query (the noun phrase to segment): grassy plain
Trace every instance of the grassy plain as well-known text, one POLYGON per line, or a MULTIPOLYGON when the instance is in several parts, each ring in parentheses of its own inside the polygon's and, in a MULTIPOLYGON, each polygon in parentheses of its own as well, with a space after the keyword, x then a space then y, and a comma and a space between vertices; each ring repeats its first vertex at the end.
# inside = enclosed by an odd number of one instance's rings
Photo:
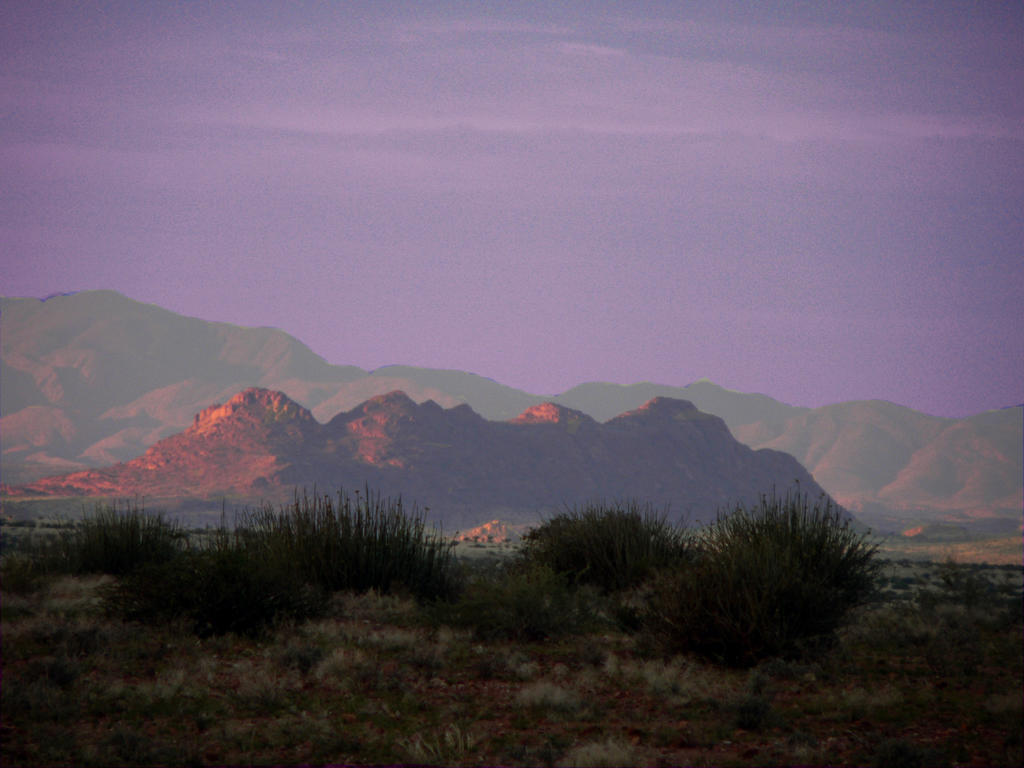
POLYGON ((949 560, 964 564, 1017 565, 1024 563, 1024 540, 1020 534, 1003 536, 973 537, 957 540, 934 541, 915 537, 893 536, 881 539, 879 543, 879 555, 888 559, 942 562, 949 560))
MULTIPOLYGON (((431 605, 402 594, 335 592, 322 616, 279 624, 263 636, 196 636, 182 623, 138 623, 109 614, 104 600, 118 580, 110 575, 50 576, 2 592, 3 681, 0 756, 4 765, 273 765, 419 763, 450 765, 1022 765, 1021 566, 968 566, 903 558, 882 563, 878 599, 858 609, 833 646, 801 659, 767 659, 750 669, 727 668, 687 654, 667 654, 644 631, 622 624, 616 599, 593 595, 589 620, 549 638, 511 640, 453 626, 431 605)), ((461 543, 454 551, 462 567, 484 580, 501 571, 517 550, 516 545, 461 543)))

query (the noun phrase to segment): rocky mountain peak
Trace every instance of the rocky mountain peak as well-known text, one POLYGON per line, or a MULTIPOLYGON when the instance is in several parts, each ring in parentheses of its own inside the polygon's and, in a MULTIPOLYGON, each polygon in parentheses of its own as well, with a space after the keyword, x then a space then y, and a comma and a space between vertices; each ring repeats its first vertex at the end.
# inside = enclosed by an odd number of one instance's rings
POLYGON ((688 400, 658 396, 649 400, 637 409, 639 411, 658 414, 665 413, 700 413, 695 405, 688 400))
MULTIPOLYGON (((389 441, 404 432, 415 428, 415 424, 422 422, 424 418, 441 411, 440 407, 430 401, 418 406, 404 391, 396 390, 372 397, 347 413, 339 414, 329 423, 334 427, 340 427, 349 434, 358 438, 389 441)), ((379 444, 374 451, 379 452, 379 444)))
POLYGON ((523 525, 510 525, 498 519, 495 519, 455 535, 455 541, 500 543, 511 542, 519 540, 527 526, 523 525))
POLYGON ((410 413, 416 411, 419 406, 403 390, 394 390, 387 393, 373 396, 353 410, 366 414, 379 412, 402 413, 410 413))
POLYGON ((583 413, 552 402, 546 402, 530 407, 510 422, 516 424, 530 424, 545 423, 566 424, 579 423, 583 421, 592 421, 589 416, 583 413))
POLYGON ((698 410, 691 401, 658 396, 649 400, 639 407, 621 414, 611 421, 618 422, 683 421, 701 418, 718 418, 698 410))
POLYGON ((262 422, 312 421, 313 417, 310 412, 287 397, 284 393, 255 387, 251 387, 240 392, 223 404, 215 404, 201 411, 195 416, 192 427, 194 433, 202 434, 208 432, 224 422, 231 420, 257 421, 262 422))
MULTIPOLYGON (((590 498, 640 498, 696 521, 713 513, 722 505, 755 497, 767 488, 787 486, 795 478, 812 493, 821 490, 794 458, 775 452, 754 452, 737 443, 717 416, 702 422, 692 405, 658 398, 627 421, 629 429, 598 423, 580 412, 548 402, 528 410, 511 423, 472 418, 465 406, 444 410, 431 401, 418 406, 400 390, 377 396, 324 425, 279 392, 250 387, 226 402, 204 409, 189 429, 161 440, 140 457, 123 464, 61 477, 53 477, 8 490, 17 496, 84 495, 213 498, 227 494, 237 498, 282 498, 296 487, 371 487, 419 501, 448 525, 478 524, 481 517, 524 523, 546 510, 590 498)), ((477 534, 496 539, 508 534, 493 525, 477 534)))

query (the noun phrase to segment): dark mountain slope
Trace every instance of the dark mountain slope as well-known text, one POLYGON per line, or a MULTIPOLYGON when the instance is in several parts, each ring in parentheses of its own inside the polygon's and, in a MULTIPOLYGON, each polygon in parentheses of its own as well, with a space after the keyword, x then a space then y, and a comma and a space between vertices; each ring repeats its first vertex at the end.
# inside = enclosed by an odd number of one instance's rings
POLYGON ((671 511, 673 518, 694 521, 711 519, 720 508, 798 483, 812 497, 824 492, 792 457, 776 451, 755 451, 735 441, 722 419, 700 412, 689 402, 659 397, 602 425, 584 414, 550 402, 533 407, 509 422, 486 421, 464 404, 447 410, 430 401, 419 405, 399 391, 377 396, 323 424, 280 392, 251 388, 198 414, 189 429, 158 442, 137 459, 102 469, 80 472, 7 489, 14 496, 85 495, 207 499, 229 498, 235 501, 285 500, 296 488, 371 488, 419 502, 447 526, 463 527, 499 517, 509 522, 532 521, 565 505, 593 500, 638 499, 671 511))
POLYGON ((369 373, 353 366, 331 366, 289 335, 269 328, 247 328, 189 318, 106 291, 89 291, 45 300, 0 298, 0 481, 20 484, 43 476, 134 460, 159 441, 189 428, 195 414, 211 402, 223 402, 249 386, 283 391, 324 423, 390 391, 403 390, 416 404, 432 401, 449 410, 463 402, 486 419, 502 421, 549 401, 603 422, 658 397, 687 400, 704 412, 720 416, 739 440, 752 447, 785 451, 796 457, 828 491, 852 510, 873 510, 893 531, 937 520, 958 521, 998 518, 1001 525, 1020 525, 1024 408, 1017 407, 961 419, 942 419, 881 401, 842 403, 813 410, 793 407, 764 396, 730 391, 703 379, 682 388, 648 383, 625 385, 588 382, 552 398, 522 392, 470 373, 391 365, 369 373))

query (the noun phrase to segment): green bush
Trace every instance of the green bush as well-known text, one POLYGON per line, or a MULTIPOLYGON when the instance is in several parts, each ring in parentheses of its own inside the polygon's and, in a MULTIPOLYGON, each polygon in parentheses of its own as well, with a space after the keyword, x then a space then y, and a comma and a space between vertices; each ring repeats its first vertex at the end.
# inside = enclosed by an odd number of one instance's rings
POLYGON ((637 501, 624 504, 588 504, 581 509, 573 508, 549 520, 525 535, 521 549, 526 560, 549 568, 565 576, 571 585, 590 584, 607 593, 634 587, 646 580, 656 569, 671 565, 686 557, 690 548, 684 532, 669 525, 663 516, 656 515, 649 506, 641 506, 637 501))
POLYGON ((30 555, 38 560, 42 571, 74 574, 99 573, 114 575, 125 575, 143 564, 166 562, 175 557, 186 545, 186 534, 176 523, 165 519, 161 513, 149 514, 136 504, 128 504, 123 510, 115 504, 96 507, 92 515, 87 515, 71 527, 64 528, 54 537, 29 548, 30 555))
POLYGON ((435 621, 457 627, 472 629, 477 639, 485 641, 500 639, 519 641, 535 641, 573 634, 587 627, 593 619, 592 592, 571 589, 564 577, 543 565, 521 563, 498 573, 480 577, 470 582, 455 602, 435 604, 432 610, 435 621))
POLYGON ((794 657, 834 640, 836 630, 851 609, 867 601, 875 590, 875 579, 881 564, 874 557, 876 547, 850 528, 828 498, 823 496, 809 509, 807 497, 789 493, 784 499, 763 495, 758 508, 750 510, 740 506, 705 529, 697 541, 698 556, 692 563, 663 573, 651 591, 644 623, 663 644, 674 651, 691 651, 730 665, 749 666, 771 656, 794 657))
POLYGON ((455 544, 436 533, 426 533, 424 520, 415 509, 407 515, 400 500, 387 499, 367 490, 364 496, 357 492, 355 501, 340 490, 334 503, 329 496, 296 496, 291 505, 278 511, 269 506, 243 513, 235 528, 235 543, 254 557, 276 564, 282 569, 295 569, 305 581, 329 591, 365 591, 373 589, 386 594, 396 588, 406 589, 420 599, 437 599, 452 596, 457 588, 457 575, 452 550, 455 544))

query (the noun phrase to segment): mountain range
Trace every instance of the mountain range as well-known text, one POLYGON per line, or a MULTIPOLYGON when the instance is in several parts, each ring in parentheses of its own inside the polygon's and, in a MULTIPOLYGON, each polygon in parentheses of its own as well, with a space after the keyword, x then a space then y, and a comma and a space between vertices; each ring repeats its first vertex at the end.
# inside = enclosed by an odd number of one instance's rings
POLYGON ((470 373, 393 365, 372 371, 328 364, 299 341, 274 328, 248 328, 190 318, 107 291, 89 291, 47 299, 0 298, 0 441, 3 482, 10 485, 135 459, 162 440, 192 428, 196 413, 252 387, 282 393, 310 416, 310 423, 325 425, 381 395, 399 390, 421 408, 431 400, 443 414, 466 404, 481 421, 506 422, 547 402, 589 418, 595 428, 656 398, 690 401, 699 410, 719 417, 737 439, 752 449, 768 448, 792 455, 838 502, 872 525, 894 530, 943 520, 982 530, 1019 530, 1021 520, 1024 408, 1018 406, 959 419, 940 418, 884 401, 847 402, 813 409, 790 406, 764 395, 733 392, 704 380, 682 387, 643 383, 626 386, 589 382, 552 397, 526 393, 470 373))
POLYGON ((152 445, 141 457, 111 466, 48 478, 6 490, 13 496, 121 496, 133 494, 159 499, 287 500, 296 488, 368 488, 428 504, 434 521, 463 528, 494 518, 513 523, 533 522, 563 506, 594 500, 639 500, 667 512, 672 520, 702 522, 735 503, 755 503, 763 491, 789 489, 795 483, 813 498, 825 492, 791 455, 768 449, 755 451, 734 439, 722 419, 700 411, 687 401, 659 397, 604 423, 552 402, 535 405, 510 421, 485 420, 465 404, 446 409, 429 400, 419 405, 399 390, 374 397, 323 424, 281 392, 252 387, 197 414, 190 428, 152 445))

